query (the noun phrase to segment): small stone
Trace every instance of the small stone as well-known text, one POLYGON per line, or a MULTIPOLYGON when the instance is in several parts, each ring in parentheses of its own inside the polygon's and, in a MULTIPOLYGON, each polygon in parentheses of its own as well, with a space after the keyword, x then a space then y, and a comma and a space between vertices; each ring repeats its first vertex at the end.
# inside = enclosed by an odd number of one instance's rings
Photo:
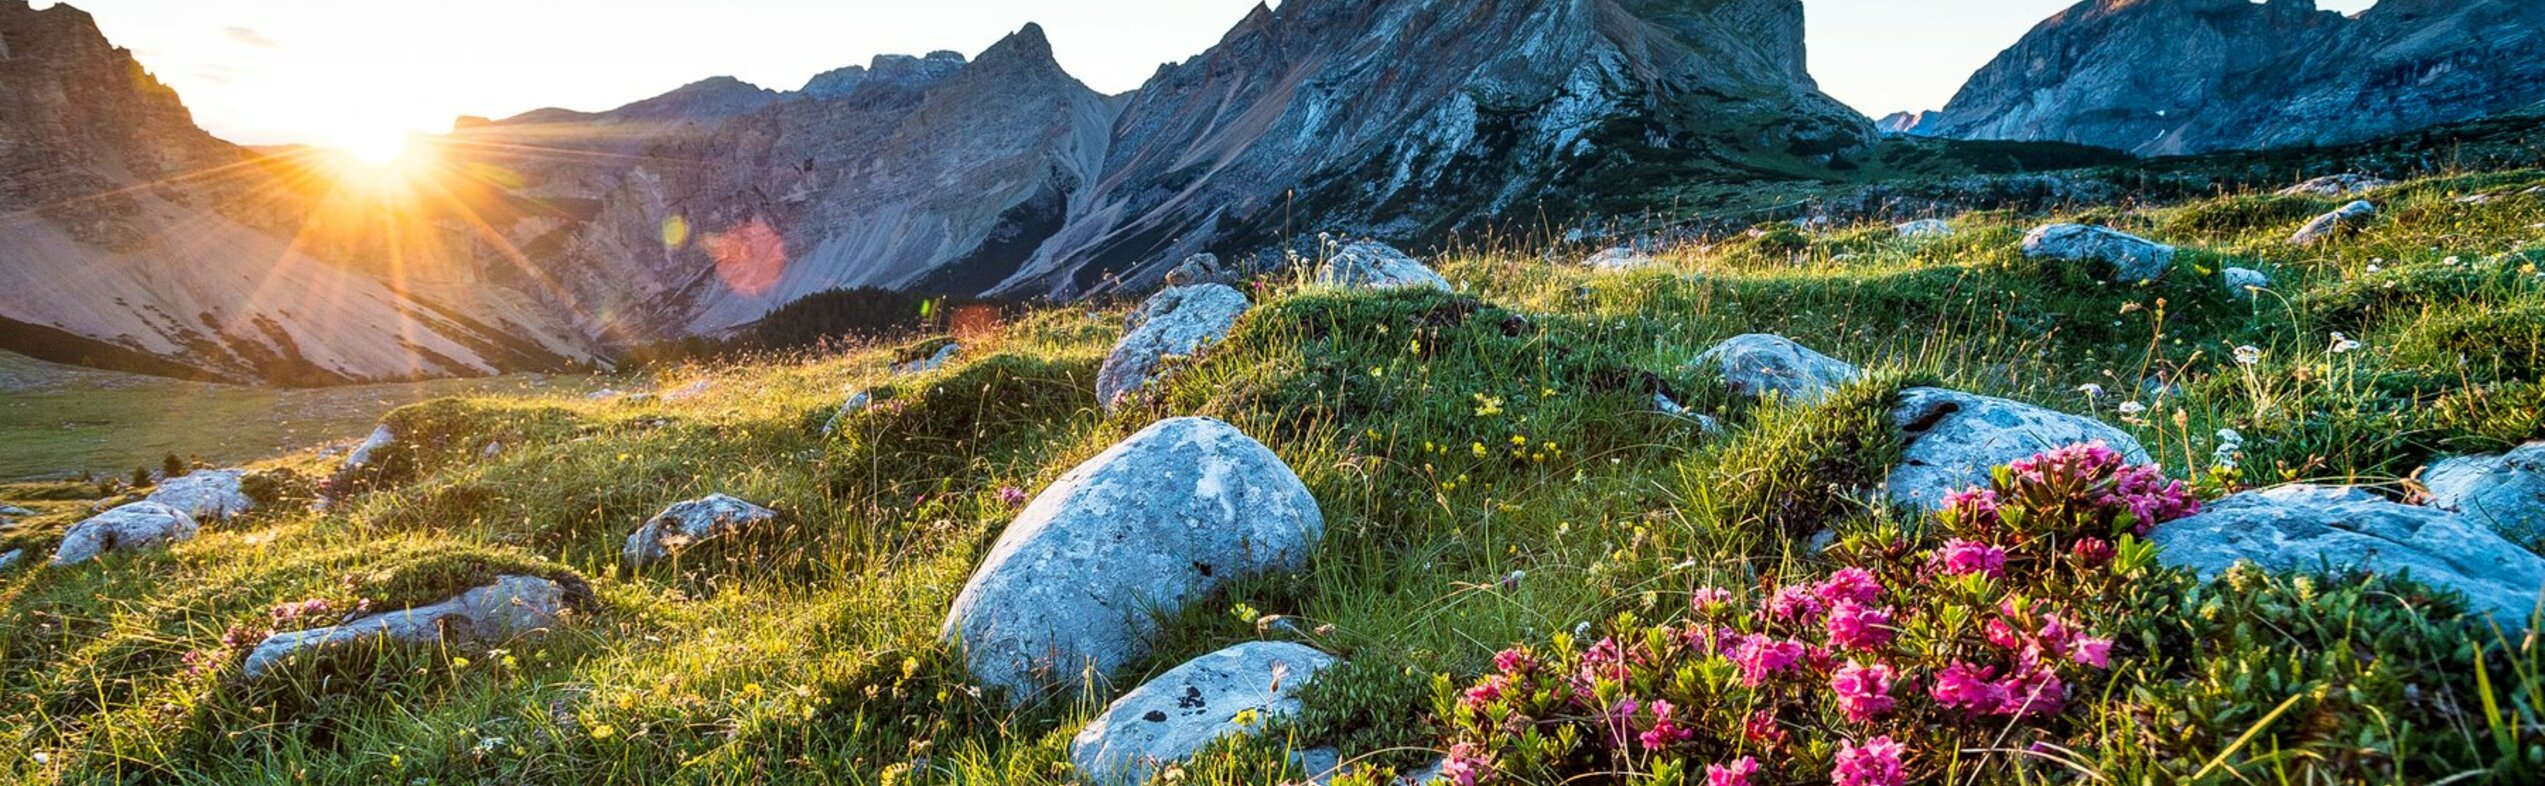
POLYGON ((840 406, 826 423, 823 429, 824 436, 832 436, 838 434, 849 418, 863 412, 872 405, 872 397, 869 392, 861 390, 850 395, 840 406))
POLYGON ((962 354, 964 348, 959 344, 948 344, 938 350, 929 358, 904 365, 896 370, 902 374, 917 374, 935 371, 945 367, 962 354))
POLYGON ((4 553, 0 553, 0 572, 4 572, 13 568, 25 560, 25 549, 15 549, 4 553))
POLYGON ((197 522, 185 512, 161 503, 144 501, 122 506, 74 525, 65 535, 52 561, 54 566, 69 566, 86 562, 110 552, 155 549, 191 539, 200 531, 197 522))
POLYGON ((243 469, 203 470, 162 482, 146 499, 184 512, 199 522, 210 521, 224 521, 252 510, 256 503, 242 491, 242 481, 246 474, 243 469))
POLYGON ((2393 185, 2392 181, 2361 174, 2347 173, 2311 179, 2277 192, 2284 196, 2313 196, 2331 198, 2375 190, 2393 185))
POLYGON ((1183 287, 1207 284, 1236 285, 1241 278, 1233 271, 1225 267, 1216 255, 1208 253, 1198 253, 1187 258, 1165 276, 1165 283, 1170 287, 1183 287))
POLYGON ((2354 201, 2332 212, 2322 215, 2311 221, 2290 238, 2290 244, 2302 247, 2313 246, 2347 233, 2356 231, 2374 218, 2378 211, 2375 205, 2366 201, 2354 201))
POLYGON ((344 466, 345 471, 354 471, 369 468, 380 452, 395 444, 395 435, 391 428, 384 423, 375 428, 374 432, 350 454, 344 466))
POLYGON ((623 550, 623 556, 629 564, 642 565, 665 559, 700 542, 730 535, 776 518, 773 511, 724 494, 715 494, 705 498, 675 504, 646 522, 629 537, 623 550))
POLYGON ((2268 289, 2272 282, 2268 275, 2252 269, 2237 267, 2227 267, 2221 273, 2223 282, 2232 296, 2239 298, 2252 298, 2258 295, 2258 290, 2268 289))
POLYGON ((1115 701, 1073 738, 1070 757, 1078 772, 1099 786, 1134 786, 1149 782, 1166 767, 1185 762, 1217 739, 1259 731, 1276 720, 1299 712, 1298 689, 1339 661, 1329 655, 1304 645, 1282 642, 1256 642, 1237 645, 1183 664, 1115 701))
POLYGON ((1902 239, 1923 239, 1947 237, 1954 233, 1951 224, 1945 220, 1929 218, 1912 221, 1900 224, 1895 227, 1896 235, 1902 239))
POLYGON ((1658 262, 1655 258, 1632 246, 1621 246, 1603 250, 1582 262, 1585 266, 1601 272, 1621 272, 1650 267, 1658 262))
POLYGON ((1690 364, 1692 369, 1715 372, 1736 395, 1757 399, 1775 396, 1799 403, 1817 403, 1862 375, 1858 368, 1815 351, 1783 337, 1765 334, 1748 334, 1729 339, 1703 353, 1690 364))

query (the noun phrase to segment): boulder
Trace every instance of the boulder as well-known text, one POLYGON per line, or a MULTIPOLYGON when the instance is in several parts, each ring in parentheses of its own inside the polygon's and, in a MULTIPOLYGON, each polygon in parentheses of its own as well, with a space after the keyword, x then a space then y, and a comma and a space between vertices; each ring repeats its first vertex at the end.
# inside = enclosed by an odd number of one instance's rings
POLYGON ((1163 768, 1184 762, 1215 740, 1258 730, 1275 719, 1299 712, 1298 689, 1338 660, 1305 645, 1283 642, 1252 642, 1206 655, 1177 667, 1115 701, 1075 736, 1069 755, 1079 774, 1098 786, 1137 786, 1151 781, 1163 768))
POLYGON ((2224 284, 2232 296, 2239 298, 2251 298, 2257 295, 2257 290, 2267 289, 2273 283, 2268 275, 2252 269, 2237 267, 2229 267, 2222 270, 2221 276, 2224 284))
POLYGON ((1170 287, 1186 287, 1206 284, 1235 285, 1243 279, 1237 272, 1226 267, 1216 255, 1208 253, 1198 253, 1187 258, 1165 276, 1165 284, 1170 287))
POLYGON ((2430 586, 2464 593, 2474 614, 2487 614, 2506 628, 2524 629, 2545 585, 2545 560, 2470 519, 2444 510, 2395 503, 2360 489, 2301 485, 2235 495, 2207 506, 2202 514, 2161 525, 2150 535, 2163 563, 2213 577, 2242 561, 2273 571, 2361 569, 2381 574, 2405 574, 2430 586))
POLYGON ((391 428, 385 423, 376 427, 373 433, 350 454, 344 466, 345 471, 355 471, 369 468, 380 452, 395 444, 395 435, 391 428))
POLYGON ((2462 514, 2519 543, 2533 543, 2545 538, 2545 442, 2534 442, 2501 455, 2459 457, 2438 462, 2423 474, 2423 482, 2430 492, 2432 506, 2462 514))
POLYGON ((630 564, 643 565, 667 558, 699 542, 729 535, 776 518, 773 511, 724 494, 714 494, 702 499, 677 503, 647 521, 629 537, 623 549, 623 556, 630 564))
POLYGON ((1006 529, 958 596, 943 625, 942 634, 962 647, 973 674, 985 683, 1010 689, 1010 700, 1021 704, 1047 689, 1075 683, 1089 667, 1101 678, 1147 655, 1156 631, 1155 615, 1173 613, 1236 578, 1302 569, 1325 532, 1322 512, 1297 475, 1265 446, 1223 422, 1204 418, 1179 418, 1159 422, 1070 471, 1034 499, 1006 529))
POLYGON ((2290 244, 2302 247, 2313 246, 2341 235, 2359 229, 2375 217, 2378 211, 2375 205, 2366 201, 2354 201, 2334 211, 2315 218, 2291 237, 2290 244))
POLYGON ((1858 368, 1822 354, 1780 336, 1751 333, 1726 340, 1694 359, 1692 368, 1717 373, 1735 394, 1755 399, 1773 395, 1801 403, 1818 403, 1842 386, 1862 376, 1858 368))
POLYGON ((364 617, 338 626, 272 635, 254 648, 244 664, 243 675, 250 680, 259 679, 299 655, 340 647, 393 643, 426 645, 471 642, 500 642, 554 628, 568 609, 568 591, 556 581, 538 577, 500 576, 494 584, 472 589, 441 603, 364 617))
POLYGON ((1170 288, 1151 297, 1132 317, 1131 329, 1115 346, 1102 365, 1096 384, 1100 403, 1111 412, 1122 398, 1147 386, 1161 363, 1171 356, 1187 356, 1224 339, 1251 304, 1241 292, 1219 283, 1170 288))
POLYGON ((1889 498, 1928 511, 1940 509, 1943 499, 1955 492, 1990 482, 1993 469, 2055 448, 2101 441, 2137 464, 2150 463, 2149 455, 2132 436, 2099 421, 2052 411, 2023 403, 1934 388, 1917 388, 1904 391, 1892 419, 1904 442, 1903 462, 1889 474, 1885 487, 1889 498))
POLYGON ((196 471, 188 475, 163 481, 146 499, 182 511, 199 522, 203 521, 226 520, 251 510, 256 503, 242 491, 242 482, 246 472, 238 469, 196 471))
POLYGON ((25 553, 24 549, 14 549, 4 553, 0 553, 0 572, 4 572, 15 567, 24 561, 25 553))
POLYGON ((1381 289, 1415 287, 1427 287, 1445 291, 1454 290, 1448 281, 1433 270, 1393 247, 1374 241, 1360 241, 1351 244, 1339 251, 1319 269, 1317 279, 1320 284, 1348 288, 1381 289))
POLYGON ((1655 258, 1632 246, 1621 246, 1604 250, 1586 259, 1582 264, 1595 270, 1606 272, 1620 272, 1650 267, 1658 262, 1655 258))
POLYGON ((74 525, 65 535, 52 561, 55 566, 78 565, 113 551, 132 551, 160 548, 195 537, 199 530, 197 522, 185 512, 161 503, 145 501, 122 506, 74 525))
POLYGON ((1695 412, 1671 398, 1666 393, 1653 393, 1654 405, 1656 410, 1666 415, 1687 420, 1696 424, 1701 432, 1710 435, 1719 435, 1725 431, 1718 420, 1708 415, 1695 412))
POLYGON ((1922 239, 1948 237, 1953 233, 1951 224, 1945 220, 1929 218, 1912 221, 1896 225, 1895 230, 1898 237, 1904 239, 1922 239))
POLYGON ((2122 283, 2134 283, 2159 279, 2168 272, 2177 253, 2176 248, 2106 228, 2076 224, 2053 224, 2037 228, 2029 233, 2023 241, 2023 252, 2028 258, 2093 263, 2112 266, 2112 280, 2122 283))
POLYGON ((2393 185, 2391 181, 2357 173, 2348 173, 2314 178, 2281 190, 2279 194, 2285 196, 2312 196, 2333 198, 2375 190, 2393 185))

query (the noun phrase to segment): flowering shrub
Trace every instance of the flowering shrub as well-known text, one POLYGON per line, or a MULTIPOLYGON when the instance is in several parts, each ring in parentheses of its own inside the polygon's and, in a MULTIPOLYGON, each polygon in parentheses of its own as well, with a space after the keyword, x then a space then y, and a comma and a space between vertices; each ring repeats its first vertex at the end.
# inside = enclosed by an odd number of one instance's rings
POLYGON ((1435 712, 1450 736, 1442 778, 1453 784, 1560 782, 1594 775, 1603 782, 1745 786, 1788 783, 1888 786, 1931 779, 1998 753, 2060 743, 2073 704, 2095 696, 2115 661, 2110 601, 2127 577, 2145 570, 2152 554, 2135 539, 2153 525, 2198 512, 2187 487, 2098 443, 2056 450, 2002 468, 1991 486, 1956 493, 1935 517, 1931 545, 1908 540, 1836 550, 1841 566, 1816 580, 1766 580, 1748 596, 1720 586, 1695 589, 1685 618, 1658 625, 1622 618, 1595 642, 1558 635, 1547 648, 1519 647, 1498 654, 1492 672, 1462 690, 1444 678, 1436 686, 1435 712))

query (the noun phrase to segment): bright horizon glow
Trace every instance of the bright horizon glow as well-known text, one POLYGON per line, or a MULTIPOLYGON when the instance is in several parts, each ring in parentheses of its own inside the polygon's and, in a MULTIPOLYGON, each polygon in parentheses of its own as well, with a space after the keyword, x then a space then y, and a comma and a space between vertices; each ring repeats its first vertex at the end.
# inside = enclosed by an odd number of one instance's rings
MULTIPOLYGON (((553 0, 70 0, 96 16, 107 35, 182 94, 201 126, 242 145, 311 144, 347 149, 369 159, 389 158, 408 132, 445 133, 459 116, 504 117, 547 106, 602 111, 714 76, 731 76, 774 90, 794 90, 816 73, 869 61, 875 54, 954 50, 970 57, 1031 21, 1046 27, 1063 67, 1100 92, 1118 93, 1139 87, 1160 65, 1184 60, 1216 43, 1256 0, 1117 0, 1060 4, 1039 0, 941 0, 920 4, 882 0, 553 0)), ((1941 107, 1970 75, 2038 23, 2076 0, 1806 0, 1812 71, 1823 90, 1868 116, 1941 107)), ((2321 8, 2355 14, 2373 0, 2317 0, 2321 8)))

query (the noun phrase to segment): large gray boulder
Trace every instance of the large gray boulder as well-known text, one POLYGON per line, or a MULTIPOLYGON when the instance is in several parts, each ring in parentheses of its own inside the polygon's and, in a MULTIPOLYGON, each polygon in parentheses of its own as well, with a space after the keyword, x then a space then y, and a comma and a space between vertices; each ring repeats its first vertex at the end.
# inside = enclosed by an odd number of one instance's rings
POLYGON ((1900 405, 1893 413, 1894 424, 1905 443, 1903 462, 1889 474, 1885 489, 1890 498, 1929 511, 1940 509, 1944 498, 1957 491, 1990 483, 1992 469, 2060 447, 2100 442, 2120 452, 2136 465, 2152 461, 2137 439, 2105 423, 2017 402, 1934 388, 1903 390, 1900 405))
POLYGON ((1375 241, 1359 241, 1342 248, 1320 268, 1317 275, 1318 282, 1325 285, 1348 288, 1381 289, 1423 287, 1452 292, 1451 284, 1436 272, 1394 247, 1375 241))
POLYGON ((1008 527, 958 596, 943 626, 943 635, 963 647, 971 672, 987 684, 1010 689, 1010 700, 1021 703, 1048 689, 1073 684, 1090 668, 1101 678, 1148 654, 1156 628, 1155 614, 1170 614, 1238 578, 1303 568, 1325 532, 1322 512, 1297 475, 1266 447, 1227 424, 1206 418, 1178 418, 1157 423, 1072 470, 1033 500, 1008 527))
POLYGON ((1260 730, 1277 718, 1299 712, 1298 688, 1338 662, 1334 657, 1300 644, 1281 642, 1254 642, 1234 646, 1182 664, 1117 700, 1074 737, 1069 757, 1081 775, 1099 786, 1135 786, 1148 782, 1164 768, 1184 762, 1216 740, 1260 730), (1251 724, 1239 723, 1241 715, 1249 715, 1251 724))
POLYGON ((2433 508, 2398 504, 2353 487, 2292 486, 2232 496, 2207 506, 2202 514, 2161 525, 2154 530, 2150 541, 2163 548, 2161 562, 2212 578, 2240 561, 2274 571, 2362 569, 2381 574, 2403 573, 2430 586, 2463 592, 2474 614, 2487 614, 2504 627, 2523 630, 2545 585, 2545 560, 2463 516, 2433 508))
POLYGON ((248 680, 260 679, 298 655, 342 647, 382 645, 392 643, 425 645, 470 642, 500 642, 555 628, 568 608, 568 592, 556 581, 538 577, 500 576, 494 584, 472 589, 442 603, 368 616, 342 625, 270 636, 249 653, 242 672, 248 680))
POLYGON ((66 533, 52 561, 54 566, 69 566, 86 562, 110 552, 154 549, 191 539, 199 533, 199 524, 183 511, 161 503, 145 501, 128 504, 76 524, 66 533))
POLYGON ((1798 403, 1817 403, 1862 375, 1857 367, 1827 356, 1782 337, 1765 334, 1748 334, 1726 340, 1694 359, 1692 368, 1719 374, 1728 388, 1737 395, 1756 399, 1774 395, 1798 403))
POLYGON ((1151 297, 1131 318, 1128 334, 1115 346, 1102 365, 1097 381, 1098 399, 1109 412, 1125 397, 1147 386, 1159 365, 1170 356, 1187 356, 1224 339, 1251 304, 1241 292, 1222 284, 1169 288, 1151 297))
POLYGON ((2161 278, 2169 271, 2177 252, 2174 247, 2102 227, 2073 224, 2052 224, 2033 229, 2023 241, 2023 253, 2029 258, 2103 264, 2113 268, 2112 280, 2121 283, 2136 283, 2161 278))
POLYGON ((2517 542, 2533 543, 2545 538, 2545 442, 2536 442, 2500 455, 2458 457, 2438 462, 2423 474, 2423 481, 2430 491, 2432 506, 2459 513, 2517 542))
POLYGON ((185 476, 163 481, 146 499, 183 511, 198 521, 226 520, 251 511, 256 503, 242 491, 244 469, 200 470, 185 476))
POLYGON ((2366 201, 2354 201, 2334 211, 2315 218, 2294 234, 2289 241, 2292 245, 2307 247, 2316 245, 2362 227, 2375 217, 2378 211, 2375 205, 2366 201))
POLYGON ((629 537, 623 549, 623 557, 629 564, 642 565, 668 558, 702 541, 728 536, 774 519, 776 514, 766 508, 720 493, 701 499, 677 503, 647 521, 629 537))

